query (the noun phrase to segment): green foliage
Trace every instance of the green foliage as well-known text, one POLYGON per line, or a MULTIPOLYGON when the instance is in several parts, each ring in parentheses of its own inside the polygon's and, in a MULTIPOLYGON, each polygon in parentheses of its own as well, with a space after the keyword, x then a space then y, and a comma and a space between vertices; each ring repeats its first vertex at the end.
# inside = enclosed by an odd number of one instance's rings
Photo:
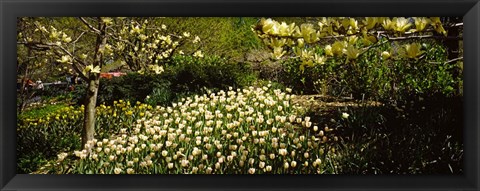
POLYGON ((304 71, 300 71, 299 67, 302 63, 297 59, 288 59, 282 63, 284 73, 280 81, 293 88, 295 92, 310 93, 319 93, 337 96, 352 96, 358 99, 367 98, 385 100, 391 99, 398 100, 405 100, 409 98, 421 95, 431 95, 439 93, 450 96, 457 95, 456 87, 459 87, 461 83, 461 70, 455 63, 446 63, 446 53, 444 48, 440 44, 433 42, 428 42, 423 44, 423 48, 425 52, 421 59, 400 60, 388 59, 383 59, 380 54, 387 49, 391 49, 392 44, 385 44, 361 55, 354 61, 346 61, 342 59, 333 58, 322 64, 311 67, 306 67, 304 71), (455 77, 454 72, 460 73, 460 75, 455 77))
MULTIPOLYGON (((249 50, 264 47, 261 42, 251 30, 251 25, 255 24, 259 19, 252 17, 167 17, 160 20, 160 23, 164 23, 168 26, 168 30, 175 32, 191 31, 192 35, 197 35, 201 38, 202 51, 209 55, 215 55, 227 58, 240 58, 244 56, 243 54, 249 50)), ((192 52, 195 50, 190 47, 190 51, 187 45, 186 48, 187 52, 192 52)))
POLYGON ((341 174, 401 174, 405 173, 412 174, 458 174, 463 172, 462 159, 463 152, 462 135, 463 120, 462 99, 458 97, 448 97, 439 94, 428 100, 411 102, 405 105, 376 107, 364 105, 357 108, 347 108, 339 110, 332 118, 338 119, 330 125, 337 129, 337 134, 342 137, 338 149, 340 156, 338 162, 341 174), (343 112, 349 114, 349 118, 341 118, 343 112))
MULTIPOLYGON (((197 58, 189 56, 175 56, 171 63, 167 65, 164 73, 157 75, 142 75, 135 73, 131 73, 121 77, 115 77, 111 79, 101 79, 97 101, 97 105, 102 104, 111 105, 113 101, 122 99, 134 102, 139 101, 148 103, 154 105, 166 105, 178 99, 186 96, 205 92, 205 90, 224 90, 230 87, 238 88, 252 84, 256 79, 256 75, 250 71, 249 65, 238 63, 231 63, 226 59, 214 56, 202 58, 197 58)), ((80 87, 76 89, 78 95, 84 95, 85 87, 80 87)), ((83 104, 83 97, 76 97, 76 103, 83 104)))
MULTIPOLYGON (((48 106, 41 108, 24 113, 18 118, 17 125, 17 173, 29 173, 37 171, 46 161, 55 159, 60 152, 68 152, 81 148, 81 132, 83 121, 83 113, 84 109, 83 105, 79 107, 60 105, 55 106, 48 106)), ((140 118, 145 116, 147 112, 153 109, 153 107, 143 104, 138 103, 132 104, 128 101, 119 100, 114 102, 112 106, 99 105, 96 109, 96 138, 101 139, 106 138, 113 134, 119 133, 120 129, 132 126, 135 121, 140 118)))

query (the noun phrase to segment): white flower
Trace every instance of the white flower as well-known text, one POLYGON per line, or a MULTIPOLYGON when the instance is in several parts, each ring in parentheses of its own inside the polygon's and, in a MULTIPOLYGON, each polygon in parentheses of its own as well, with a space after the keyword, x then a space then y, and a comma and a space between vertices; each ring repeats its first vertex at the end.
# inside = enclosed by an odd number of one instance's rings
POLYGON ((72 59, 71 58, 70 56, 66 55, 65 55, 60 58, 62 59, 58 59, 55 61, 62 63, 70 63, 72 59))
POLYGON ((344 112, 342 114, 342 118, 347 119, 349 116, 349 114, 344 112))
POLYGON ((203 58, 202 57, 204 56, 201 51, 202 50, 200 50, 196 51, 193 55, 195 57, 203 58))
POLYGON ((269 172, 272 170, 272 166, 268 165, 267 167, 266 165, 266 171, 269 172))
POLYGON ((292 169, 293 168, 296 167, 297 163, 296 161, 292 161, 291 164, 292 169))
POLYGON ((64 160, 67 155, 68 157, 68 153, 62 153, 58 154, 58 161, 63 161, 64 160))
POLYGON ((120 174, 122 171, 122 169, 121 169, 117 167, 117 168, 114 169, 114 173, 116 174, 120 174))
POLYGON ((255 168, 251 168, 248 170, 249 174, 254 174, 256 169, 255 168))
POLYGON ((193 43, 198 43, 200 40, 201 39, 197 36, 196 35, 193 41, 193 43))

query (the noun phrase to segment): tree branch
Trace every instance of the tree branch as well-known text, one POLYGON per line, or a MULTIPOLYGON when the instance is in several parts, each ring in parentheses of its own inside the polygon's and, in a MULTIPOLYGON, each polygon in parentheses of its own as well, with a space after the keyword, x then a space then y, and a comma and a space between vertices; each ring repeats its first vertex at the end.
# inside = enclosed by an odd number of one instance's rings
POLYGON ((95 33, 100 34, 101 32, 100 30, 94 27, 89 23, 88 24, 88 20, 87 22, 83 17, 79 17, 80 20, 89 28, 95 32, 95 33))
POLYGON ((448 60, 445 62, 428 62, 431 64, 446 64, 458 61, 463 60, 463 56, 461 57, 459 57, 454 59, 448 60))

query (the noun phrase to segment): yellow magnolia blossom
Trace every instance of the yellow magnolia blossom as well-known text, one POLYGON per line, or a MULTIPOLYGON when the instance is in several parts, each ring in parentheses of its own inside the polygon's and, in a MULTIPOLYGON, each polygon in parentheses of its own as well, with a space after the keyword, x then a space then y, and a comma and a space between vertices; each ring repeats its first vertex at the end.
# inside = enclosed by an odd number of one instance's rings
POLYGON ((363 39, 363 43, 368 46, 369 45, 376 43, 378 41, 376 37, 372 35, 370 35, 364 34, 363 39))
POLYGON ((100 73, 100 68, 99 66, 95 66, 95 68, 93 65, 89 65, 85 67, 83 71, 83 75, 84 73, 86 76, 87 72, 96 73, 100 73))
POLYGON ((381 53, 382 59, 386 60, 386 59, 390 58, 391 55, 390 54, 388 51, 384 51, 381 53))
POLYGON ((417 32, 419 32, 423 31, 426 27, 431 22, 430 19, 423 17, 414 17, 416 29, 417 32))
POLYGON ((357 42, 358 38, 358 36, 349 36, 348 38, 347 36, 348 43, 349 45, 353 45, 357 42))
POLYGON ((320 64, 324 64, 326 60, 327 59, 323 56, 319 56, 317 53, 316 55, 315 53, 314 58, 315 63, 320 64))
POLYGON ((410 20, 403 17, 397 17, 399 18, 395 18, 391 21, 394 23, 394 29, 398 32, 404 33, 402 32, 404 32, 411 27, 412 24, 408 21, 410 20))
POLYGON ((282 22, 278 27, 280 37, 281 36, 288 36, 294 32, 295 28, 295 23, 290 23, 292 24, 288 25, 284 22, 282 22))
POLYGON ((200 37, 199 36, 195 36, 194 40, 193 41, 194 44, 200 42, 200 37))
POLYGON ((272 58, 276 59, 280 59, 286 52, 282 47, 274 47, 272 55, 272 58))
POLYGON ((329 56, 333 56, 332 46, 330 45, 326 45, 325 49, 323 50, 325 50, 325 54, 329 56))
POLYGON ((272 38, 270 41, 270 45, 273 47, 281 47, 285 45, 286 41, 286 39, 282 38, 281 39, 277 38, 272 38))
POLYGON ((394 24, 395 26, 394 22, 391 22, 393 21, 389 19, 391 18, 386 17, 381 17, 383 18, 380 18, 382 26, 385 30, 393 30, 394 28, 394 24))
POLYGON ((304 38, 307 43, 312 43, 317 41, 318 39, 317 33, 313 27, 313 25, 311 24, 303 24, 300 26, 301 30, 301 34, 303 38, 304 38))
POLYGON ((102 17, 101 20, 102 22, 108 25, 114 24, 113 23, 113 22, 112 18, 106 17, 102 17))
POLYGON ((58 59, 55 61, 66 64, 67 63, 71 63, 71 59, 72 60, 70 56, 66 55, 65 55, 60 58, 62 59, 58 59))
POLYGON ((341 55, 344 51, 348 44, 347 42, 343 41, 336 41, 332 46, 332 53, 335 55, 341 55))
POLYGON ((156 74, 162 74, 160 73, 164 72, 164 70, 162 66, 156 65, 149 65, 149 69, 151 70, 156 74))
POLYGON ((345 54, 346 54, 348 59, 355 59, 359 56, 360 52, 360 50, 356 48, 352 45, 349 45, 346 49, 345 54))
POLYGON ((266 19, 262 18, 262 20, 260 22, 262 27, 262 31, 267 34, 275 34, 275 31, 279 32, 278 31, 278 29, 275 29, 276 25, 275 26, 275 21, 273 21, 273 20, 269 18, 270 19, 266 19))
POLYGON ((202 52, 200 51, 202 50, 200 50, 196 51, 193 55, 195 57, 203 58, 202 57, 204 56, 202 52))
POLYGON ((313 50, 309 50, 311 51, 304 49, 301 53, 301 58, 304 59, 308 59, 312 58, 314 53, 313 50))
POLYGON ((304 45, 304 39, 301 38, 297 40, 297 46, 301 48, 304 47, 305 43, 304 45))
POLYGON ((366 17, 365 20, 362 21, 364 25, 367 30, 371 29, 375 27, 378 21, 378 18, 376 17, 366 17))
POLYGON ((350 29, 349 28, 350 23, 350 19, 348 18, 343 18, 341 22, 342 23, 342 27, 346 30, 350 29))
POLYGON ((421 45, 418 43, 411 43, 413 44, 408 44, 404 45, 404 52, 401 52, 405 55, 401 55, 408 58, 417 59, 417 57, 424 53, 424 51, 421 51, 421 45))
POLYGON ((441 22, 439 17, 431 17, 430 20, 431 20, 431 24, 437 33, 443 34, 443 35, 447 36, 447 33, 443 27, 442 23, 441 22))

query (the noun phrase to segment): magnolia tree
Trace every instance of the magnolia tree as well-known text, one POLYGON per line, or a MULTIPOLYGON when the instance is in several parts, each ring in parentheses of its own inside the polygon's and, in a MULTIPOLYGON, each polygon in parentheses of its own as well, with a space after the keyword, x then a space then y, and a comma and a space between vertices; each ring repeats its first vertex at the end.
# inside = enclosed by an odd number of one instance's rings
MULTIPOLYGON (((273 51, 271 54, 273 59, 279 59, 287 57, 292 58, 297 58, 301 60, 300 70, 304 71, 306 67, 311 67, 318 64, 322 64, 330 58, 344 59, 346 63, 350 62, 355 63, 356 58, 372 49, 388 42, 415 39, 423 39, 432 38, 444 40, 451 38, 447 36, 447 32, 439 17, 414 17, 410 18, 398 17, 393 18, 385 17, 367 17, 363 18, 341 17, 333 17, 329 18, 318 18, 315 24, 305 23, 298 26, 294 23, 288 24, 284 22, 280 22, 270 19, 262 19, 253 29, 266 45, 268 45, 273 51), (324 50, 320 53, 314 50, 320 47, 324 50)), ((412 59, 416 60, 422 58, 424 52, 420 43, 416 42, 401 44, 396 50, 385 51, 378 55, 386 59, 412 59)), ((450 27, 454 27, 461 26, 463 23, 452 23, 450 27)), ((454 61, 463 58, 454 58, 454 61)))
MULTIPOLYGON (((45 52, 46 61, 54 60, 50 63, 42 63, 53 65, 60 64, 58 70, 78 76, 86 82, 87 88, 85 99, 84 121, 82 135, 82 145, 93 139, 95 131, 95 122, 96 104, 101 72, 124 66, 128 66, 132 70, 144 74, 159 74, 163 72, 163 66, 174 54, 187 54, 180 50, 182 44, 189 43, 197 44, 201 39, 187 32, 180 34, 171 34, 165 25, 157 26, 154 18, 141 19, 137 18, 81 18, 65 18, 57 19, 52 22, 50 18, 25 19, 25 23, 33 32, 28 32, 19 31, 17 44, 35 50, 45 52)), ((202 52, 198 49, 190 54, 197 57, 203 57, 202 52)))

